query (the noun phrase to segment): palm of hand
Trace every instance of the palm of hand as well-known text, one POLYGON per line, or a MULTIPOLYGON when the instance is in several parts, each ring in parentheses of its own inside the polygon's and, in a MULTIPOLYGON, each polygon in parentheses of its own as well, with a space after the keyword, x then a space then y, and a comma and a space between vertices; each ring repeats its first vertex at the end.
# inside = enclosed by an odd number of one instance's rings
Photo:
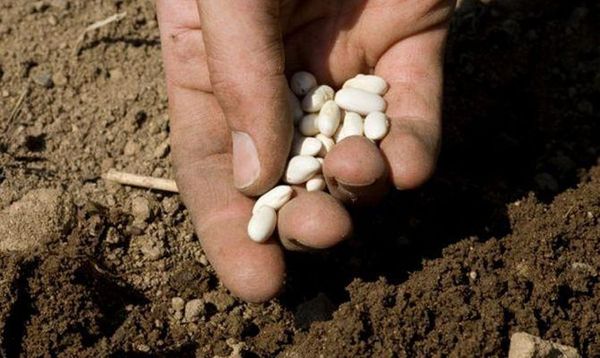
POLYGON ((430 0, 423 1, 415 0, 408 1, 370 0, 346 1, 341 0, 324 2, 319 0, 301 1, 287 1, 281 12, 281 25, 285 45, 286 67, 290 72, 310 67, 321 81, 339 86, 345 80, 358 74, 371 72, 388 50, 405 39, 443 23, 448 19, 450 6, 450 1, 430 0))
MULTIPOLYGON (((276 183, 287 153, 282 133, 290 133, 290 125, 284 120, 261 122, 256 118, 263 114, 284 112, 287 105, 284 96, 274 94, 282 87, 278 76, 263 73, 265 67, 275 72, 307 70, 315 74, 320 82, 336 86, 358 73, 376 72, 392 85, 386 97, 392 124, 391 132, 376 151, 360 142, 338 147, 331 162, 361 164, 354 167, 330 165, 328 170, 338 183, 348 183, 330 191, 338 197, 346 195, 369 199, 378 196, 385 191, 381 184, 392 182, 399 188, 416 187, 429 176, 434 166, 439 138, 439 116, 441 81, 441 52, 445 35, 445 25, 453 7, 452 1, 431 0, 309 1, 292 0, 282 2, 277 16, 266 16, 267 21, 275 19, 278 27, 272 41, 256 44, 242 33, 212 33, 204 28, 222 28, 244 20, 246 11, 251 13, 257 9, 240 9, 242 16, 200 16, 194 0, 158 0, 158 10, 170 106, 172 153, 177 182, 184 202, 189 210, 204 250, 223 282, 234 294, 251 301, 265 300, 277 293, 283 282, 285 272, 281 247, 271 239, 267 244, 258 245, 247 240, 246 227, 254 201, 241 193, 233 185, 231 143, 232 118, 246 118, 241 121, 274 150, 266 154, 259 149, 262 167, 260 184, 246 193, 255 194, 276 183), (214 24, 200 23, 200 17, 214 24), (211 52, 204 49, 213 42, 211 52), (276 163, 265 167, 264 162, 276 163)), ((281 210, 278 224, 279 235, 288 248, 326 248, 348 236, 352 228, 347 212, 327 195, 299 193, 298 197, 281 210)), ((220 0, 208 1, 218 8, 220 0)), ((254 1, 241 2, 243 8, 254 1)))

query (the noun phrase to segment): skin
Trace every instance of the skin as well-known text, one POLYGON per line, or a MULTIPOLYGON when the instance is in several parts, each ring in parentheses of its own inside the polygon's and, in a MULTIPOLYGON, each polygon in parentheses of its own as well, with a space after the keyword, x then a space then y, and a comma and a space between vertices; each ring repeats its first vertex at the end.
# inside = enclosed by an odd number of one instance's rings
MULTIPOLYGON (((249 241, 246 231, 255 197, 277 184, 283 172, 293 131, 287 100, 287 77, 300 69, 314 73, 319 82, 338 88, 348 79, 359 73, 373 73, 387 80, 391 87, 385 96, 391 131, 377 147, 364 138, 347 138, 326 157, 323 170, 330 190, 336 198, 352 204, 375 203, 391 184, 400 189, 412 189, 423 183, 433 172, 440 142, 440 119, 443 47, 454 1, 430 0, 286 0, 157 0, 157 6, 170 107, 172 153, 177 183, 208 258, 224 284, 238 297, 253 302, 268 300, 281 290, 286 275, 282 247, 274 238, 261 245, 249 241)), ((345 209, 327 196, 296 190, 296 197, 280 210, 279 235, 287 247, 293 250, 330 247, 349 235, 353 227, 345 209)))

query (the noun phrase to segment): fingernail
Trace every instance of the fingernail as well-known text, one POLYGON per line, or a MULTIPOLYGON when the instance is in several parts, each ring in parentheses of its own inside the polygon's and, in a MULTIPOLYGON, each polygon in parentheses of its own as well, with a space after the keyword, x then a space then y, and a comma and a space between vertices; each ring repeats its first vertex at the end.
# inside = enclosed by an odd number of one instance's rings
POLYGON ((233 163, 234 185, 239 189, 245 188, 253 184, 260 174, 260 164, 256 147, 252 138, 247 133, 236 131, 232 131, 233 147, 233 163))

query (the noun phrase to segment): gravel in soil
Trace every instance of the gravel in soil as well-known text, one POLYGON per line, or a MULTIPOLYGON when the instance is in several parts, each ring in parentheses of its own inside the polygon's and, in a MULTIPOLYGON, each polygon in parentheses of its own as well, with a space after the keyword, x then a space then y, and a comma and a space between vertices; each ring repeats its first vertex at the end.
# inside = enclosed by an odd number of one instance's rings
POLYGON ((352 240, 330 251, 316 254, 288 254, 289 274, 284 295, 266 304, 246 304, 227 294, 207 262, 183 205, 175 195, 118 186, 99 179, 108 168, 161 177, 172 177, 168 146, 169 126, 157 24, 152 2, 137 0, 44 0, 33 2, 0 2, 0 273, 0 352, 4 356, 196 356, 200 357, 307 356, 507 356, 511 333, 522 331, 576 348, 584 356, 600 356, 600 162, 600 107, 600 5, 593 1, 462 1, 451 26, 445 70, 444 145, 437 174, 425 187, 415 192, 394 193, 376 210, 355 213, 357 233, 352 240), (87 35, 80 45, 76 38, 89 24, 125 10, 127 17, 87 35))

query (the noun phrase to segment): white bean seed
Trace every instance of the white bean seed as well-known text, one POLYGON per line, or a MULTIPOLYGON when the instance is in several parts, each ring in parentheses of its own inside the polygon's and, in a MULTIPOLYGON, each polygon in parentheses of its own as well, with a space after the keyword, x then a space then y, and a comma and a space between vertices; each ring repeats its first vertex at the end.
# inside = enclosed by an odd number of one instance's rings
POLYGON ((352 136, 359 136, 363 135, 363 121, 362 117, 358 114, 353 112, 346 112, 343 123, 338 131, 335 136, 336 143, 338 143, 347 137, 352 136))
POLYGON ((343 109, 349 111, 356 112, 362 115, 367 115, 368 113, 377 111, 382 112, 386 110, 386 103, 382 96, 359 89, 347 87, 340 90, 335 94, 335 102, 343 109))
POLYGON ((312 113, 304 116, 303 117, 298 124, 298 128, 301 134, 305 136, 313 136, 319 133, 319 130, 317 124, 318 114, 312 113))
POLYGON ((366 137, 372 140, 379 140, 385 137, 389 130, 389 122, 388 118, 384 113, 380 112, 372 112, 365 117, 364 128, 364 132, 366 137))
POLYGON ((309 91, 317 86, 317 82, 315 77, 310 73, 305 71, 301 71, 292 75, 290 82, 290 86, 293 92, 298 96, 302 96, 306 95, 309 91))
POLYGON ((293 141, 292 146, 291 156, 303 155, 312 156, 316 156, 321 152, 323 148, 323 144, 319 139, 311 137, 295 136, 293 141))
POLYGON ((325 157, 328 152, 332 149, 335 144, 334 140, 333 139, 322 134, 317 134, 315 138, 321 142, 322 146, 321 150, 317 155, 321 157, 325 157))
POLYGON ((325 103, 329 100, 333 99, 335 94, 334 90, 330 87, 326 85, 321 85, 309 91, 303 99, 302 102, 302 109, 306 112, 314 113, 319 111, 325 103))
POLYGON ((325 189, 326 185, 325 179, 324 179, 323 175, 319 174, 317 174, 314 176, 306 182, 306 187, 307 191, 311 192, 312 191, 321 191, 325 189))
POLYGON ((266 241, 273 233, 276 226, 277 220, 277 215, 274 209, 268 206, 261 206, 252 216, 248 224, 248 234, 251 239, 256 242, 260 243, 266 241))
POLYGON ((321 164, 316 158, 309 156, 296 156, 291 158, 286 169, 284 177, 285 182, 289 184, 301 184, 307 181, 321 169, 321 164))
POLYGON ((341 118, 341 111, 338 105, 333 100, 329 100, 324 104, 319 113, 317 121, 317 125, 320 133, 326 136, 330 137, 334 135, 339 125, 341 118))
POLYGON ((354 88, 363 90, 368 92, 373 93, 380 95, 384 95, 387 91, 389 87, 388 83, 382 78, 378 76, 372 75, 366 75, 360 74, 355 77, 346 81, 343 85, 343 88, 354 88))
POLYGON ((298 124, 304 115, 304 113, 301 107, 300 101, 289 88, 288 90, 288 99, 290 106, 291 111, 294 124, 298 124))
POLYGON ((275 187, 266 193, 259 197, 254 206, 252 212, 254 214, 263 206, 269 206, 275 210, 279 210, 283 205, 291 199, 293 193, 293 189, 287 185, 280 185, 275 187))

